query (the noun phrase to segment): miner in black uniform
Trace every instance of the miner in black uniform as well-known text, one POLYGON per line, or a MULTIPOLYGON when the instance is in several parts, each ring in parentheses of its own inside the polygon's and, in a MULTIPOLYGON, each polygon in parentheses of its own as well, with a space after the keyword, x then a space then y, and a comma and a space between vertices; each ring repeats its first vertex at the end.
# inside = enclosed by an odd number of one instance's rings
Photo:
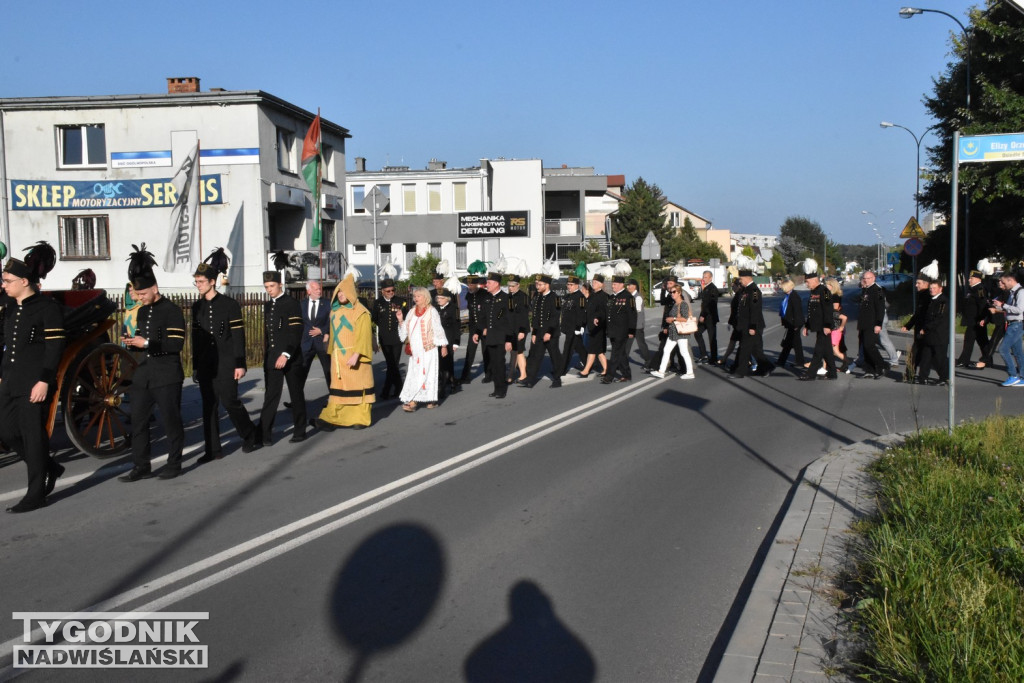
POLYGON ((270 270, 263 273, 265 291, 271 299, 263 305, 264 331, 264 359, 265 389, 263 406, 257 426, 264 444, 272 444, 272 431, 284 384, 288 385, 293 421, 293 432, 289 441, 293 443, 304 441, 307 422, 304 392, 304 374, 301 359, 302 315, 299 303, 295 298, 284 293, 280 270, 270 270))
POLYGON ((615 275, 612 279, 612 294, 607 301, 607 321, 606 328, 608 337, 611 343, 611 357, 608 368, 601 382, 608 385, 614 381, 623 382, 631 380, 631 374, 628 357, 629 341, 636 333, 636 315, 635 302, 625 289, 625 276, 615 275))
POLYGON ((884 323, 886 302, 883 288, 874 285, 875 281, 875 274, 869 270, 864 272, 861 279, 862 285, 859 301, 857 328, 859 333, 859 341, 863 355, 865 373, 861 378, 869 378, 878 379, 884 375, 886 367, 878 349, 879 335, 884 323))
POLYGON ((602 367, 601 378, 608 375, 608 362, 605 356, 606 342, 606 330, 608 315, 607 311, 609 296, 604 290, 604 275, 597 273, 592 278, 592 290, 587 300, 586 306, 587 356, 584 369, 579 373, 579 377, 589 377, 592 371, 593 364, 596 358, 602 367))
MULTIPOLYGON (((486 281, 485 277, 468 276, 466 282, 468 290, 466 294, 468 320, 467 329, 469 334, 463 366, 459 380, 460 384, 467 384, 471 382, 470 373, 474 362, 478 344, 474 339, 474 333, 482 333, 482 313, 484 302, 490 295, 484 288, 486 281)), ((489 365, 487 354, 482 351, 485 381, 490 381, 488 369, 489 365)))
POLYGON ((160 294, 153 268, 156 262, 144 243, 131 254, 128 275, 137 300, 142 304, 138 311, 134 335, 123 337, 122 342, 126 347, 139 352, 141 357, 128 390, 130 398, 132 437, 131 445, 134 468, 118 479, 124 482, 133 482, 152 476, 150 422, 155 405, 159 410, 168 444, 168 462, 158 476, 162 479, 172 479, 181 474, 184 431, 181 413, 181 400, 184 377, 180 356, 185 340, 185 321, 181 308, 160 294))
POLYGON ((914 382, 921 384, 928 383, 928 376, 932 367, 936 370, 938 381, 932 383, 942 385, 948 382, 948 358, 947 351, 949 344, 949 303, 940 281, 936 277, 929 285, 928 291, 931 298, 928 304, 925 317, 918 334, 920 338, 920 368, 914 382))
POLYGON ((437 292, 436 300, 438 313, 447 342, 447 353, 440 356, 439 361, 439 383, 438 388, 440 397, 443 398, 450 393, 459 392, 459 387, 454 375, 454 352, 459 346, 461 334, 461 322, 457 295, 445 287, 437 292))
POLYGON ((586 300, 580 289, 580 279, 575 275, 569 275, 567 283, 568 293, 561 300, 561 316, 559 328, 564 339, 561 355, 562 360, 558 375, 563 376, 567 374, 574 350, 577 354, 581 364, 586 362, 586 349, 583 344, 582 332, 586 324, 586 300))
POLYGON ((396 295, 396 287, 393 279, 388 278, 381 281, 381 294, 374 302, 370 318, 376 327, 378 346, 386 362, 386 375, 379 398, 383 401, 391 396, 397 397, 400 393, 403 385, 400 370, 400 361, 402 350, 402 345, 398 332, 399 325, 396 313, 401 312, 404 316, 408 311, 408 303, 406 299, 396 295))
POLYGON ((734 372, 730 375, 730 379, 742 379, 748 375, 752 359, 756 362, 759 374, 768 375, 775 367, 765 356, 763 350, 763 333, 765 325, 761 292, 753 280, 753 272, 749 269, 740 269, 738 274, 742 289, 739 294, 735 327, 739 336, 739 346, 738 357, 734 372))
POLYGON ((987 323, 988 319, 988 297, 983 284, 983 274, 977 270, 971 270, 969 277, 969 289, 963 303, 961 314, 961 320, 965 330, 962 350, 955 365, 959 367, 972 367, 971 359, 976 341, 980 348, 981 356, 985 356, 988 345, 987 323))
POLYGON ((529 311, 529 299, 526 293, 521 290, 521 279, 519 275, 511 274, 508 279, 508 293, 511 309, 511 321, 513 330, 512 349, 507 380, 510 385, 514 381, 524 382, 527 380, 525 350, 526 346, 526 338, 530 330, 529 311))
POLYGON ((489 368, 495 389, 488 397, 504 399, 507 391, 505 353, 511 351, 514 334, 511 321, 511 305, 508 294, 501 290, 501 273, 488 273, 486 281, 486 290, 489 296, 483 300, 479 331, 473 338, 482 345, 489 358, 489 368))
POLYGON ((27 468, 28 484, 25 496, 6 511, 12 513, 30 512, 44 506, 46 497, 55 487, 56 480, 63 472, 63 467, 52 460, 46 425, 49 405, 47 399, 54 381, 65 344, 63 316, 59 304, 50 297, 39 293, 39 282, 56 264, 56 253, 47 242, 39 242, 27 250, 24 260, 10 258, 2 271, 2 287, 9 299, 3 313, 2 338, 3 358, 0 364, 0 439, 21 457, 27 468))
POLYGON ((824 364, 826 372, 825 379, 836 380, 837 374, 831 340, 831 331, 833 323, 833 308, 831 294, 827 288, 821 283, 819 274, 815 272, 805 274, 805 281, 810 292, 807 309, 807 316, 803 332, 804 337, 812 331, 816 335, 813 355, 808 368, 798 379, 802 381, 813 381, 818 377, 817 370, 824 364))
POLYGON ((561 379, 562 365, 559 347, 559 331, 561 303, 558 296, 551 291, 551 278, 548 274, 537 275, 535 285, 536 293, 531 304, 531 344, 527 361, 526 373, 527 377, 524 386, 531 387, 536 384, 545 352, 547 352, 551 362, 552 388, 561 387, 561 379))
POLYGON ((928 316, 928 307, 932 300, 929 291, 930 284, 938 277, 938 264, 934 259, 931 264, 921 269, 915 279, 915 312, 901 329, 903 332, 912 331, 913 335, 913 341, 910 354, 907 360, 907 367, 904 377, 908 381, 913 377, 920 367, 921 360, 924 324, 928 316))
POLYGON ((203 414, 204 454, 196 462, 205 463, 222 457, 219 423, 219 405, 223 405, 238 434, 243 440, 243 451, 248 453, 262 447, 261 437, 238 396, 238 383, 246 373, 246 342, 241 307, 235 299, 218 293, 215 288, 219 274, 227 269, 227 258, 222 249, 218 249, 203 263, 199 264, 194 274, 194 282, 200 297, 192 306, 191 332, 192 336, 193 380, 199 384, 203 414))

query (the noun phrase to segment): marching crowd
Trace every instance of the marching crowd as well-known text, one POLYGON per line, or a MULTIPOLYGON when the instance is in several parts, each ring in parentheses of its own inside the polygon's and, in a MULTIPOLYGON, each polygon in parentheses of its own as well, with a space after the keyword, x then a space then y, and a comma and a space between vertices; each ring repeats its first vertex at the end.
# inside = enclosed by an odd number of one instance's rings
MULTIPOLYGON (((248 453, 273 443, 275 420, 284 385, 288 386, 293 442, 305 441, 309 430, 361 429, 371 425, 371 406, 378 400, 399 399, 405 412, 436 408, 440 400, 471 382, 479 349, 484 381, 494 386, 488 397, 504 399, 511 384, 531 388, 540 380, 545 354, 549 359, 550 388, 557 389, 572 366, 581 378, 597 374, 604 385, 632 380, 629 358, 635 341, 646 372, 661 379, 674 370, 684 380, 695 379, 695 363, 723 366, 731 379, 769 375, 792 355, 801 380, 834 380, 856 362, 845 342, 848 318, 842 309, 842 291, 837 280, 822 281, 812 258, 803 264, 808 294, 806 310, 791 281, 785 283, 778 313, 784 334, 776 364, 765 355, 763 337, 766 324, 762 295, 749 269, 741 269, 734 283, 728 323, 732 331, 724 355, 718 356, 719 290, 705 271, 697 301, 670 275, 663 293, 658 348, 652 352, 645 341, 645 304, 637 282, 616 271, 597 272, 588 283, 571 274, 564 297, 553 293, 550 275, 537 275, 527 296, 520 276, 495 272, 466 278, 468 326, 464 364, 457 375, 453 359, 462 339, 458 283, 436 272, 432 289, 413 287, 408 298, 397 295, 394 280, 383 279, 379 296, 368 307, 359 300, 352 274, 345 277, 326 298, 318 282, 309 282, 302 302, 284 292, 280 269, 264 272, 264 398, 255 423, 240 401, 238 383, 246 374, 244 325, 239 302, 216 291, 217 278, 228 269, 227 255, 218 248, 193 272, 199 299, 192 305, 191 338, 193 377, 201 396, 204 450, 197 463, 223 458, 219 422, 222 405, 248 453), (315 418, 308 417, 304 387, 314 360, 319 361, 329 388, 326 405, 315 418), (371 360, 380 351, 386 363, 385 377, 376 394, 371 360), (801 336, 814 336, 813 354, 806 364, 801 336)), ((22 260, 10 258, 3 268, 2 337, 3 358, 0 367, 0 414, 17 418, 0 421, 0 439, 22 456, 28 471, 28 492, 7 512, 27 512, 43 506, 65 468, 52 459, 45 424, 47 403, 66 341, 61 308, 55 300, 39 293, 39 284, 56 262, 52 247, 41 241, 22 260)), ((128 483, 151 477, 150 422, 156 407, 167 437, 168 463, 156 476, 167 480, 181 475, 184 440, 181 406, 186 325, 182 309, 161 295, 153 269, 157 262, 142 244, 129 256, 129 297, 121 342, 135 353, 139 362, 129 385, 133 469, 119 478, 128 483)), ((1004 386, 1024 386, 1024 354, 1021 350, 1020 274, 1008 272, 995 279, 973 270, 962 314, 967 333, 957 365, 981 369, 991 364, 994 351, 999 348, 1010 372, 1004 386), (969 362, 975 344, 982 350, 979 362, 969 362), (991 340, 986 333, 989 323, 996 327, 991 340)), ((903 330, 913 331, 910 380, 938 384, 947 382, 948 303, 934 263, 918 273, 916 311, 903 330)), ((859 360, 866 378, 880 379, 900 358, 887 334, 885 295, 871 271, 865 271, 856 295, 859 360)))

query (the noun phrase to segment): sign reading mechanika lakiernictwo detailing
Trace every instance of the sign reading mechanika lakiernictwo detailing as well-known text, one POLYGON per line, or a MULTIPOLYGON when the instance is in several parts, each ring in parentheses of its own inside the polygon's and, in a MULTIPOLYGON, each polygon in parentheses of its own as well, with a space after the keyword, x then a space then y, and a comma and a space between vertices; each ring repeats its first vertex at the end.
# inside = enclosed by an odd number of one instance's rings
POLYGON ((458 238, 463 239, 496 237, 529 237, 528 211, 500 211, 498 212, 459 212, 458 238))

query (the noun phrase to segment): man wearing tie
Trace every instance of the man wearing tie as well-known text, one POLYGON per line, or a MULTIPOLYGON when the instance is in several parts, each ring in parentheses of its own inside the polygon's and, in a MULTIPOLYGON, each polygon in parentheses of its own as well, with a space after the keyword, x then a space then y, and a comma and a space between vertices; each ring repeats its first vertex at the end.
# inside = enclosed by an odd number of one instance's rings
POLYGON ((319 360, 329 387, 330 381, 330 358, 326 350, 327 334, 329 327, 330 303, 323 297, 321 284, 315 281, 311 281, 306 284, 307 297, 301 306, 303 327, 301 344, 302 362, 305 374, 307 378, 314 358, 319 360))

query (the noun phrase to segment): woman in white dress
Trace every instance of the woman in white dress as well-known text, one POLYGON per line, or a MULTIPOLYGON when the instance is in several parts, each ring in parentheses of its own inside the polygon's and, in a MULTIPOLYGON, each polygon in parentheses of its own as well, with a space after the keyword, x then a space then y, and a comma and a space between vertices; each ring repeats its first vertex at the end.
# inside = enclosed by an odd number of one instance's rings
POLYGON ((431 298, 426 288, 414 287, 412 293, 414 306, 404 317, 401 311, 396 312, 399 324, 399 336, 410 352, 404 384, 400 396, 405 412, 414 412, 420 402, 426 403, 427 408, 436 408, 438 397, 439 355, 447 356, 447 341, 438 312, 431 304, 431 298))

